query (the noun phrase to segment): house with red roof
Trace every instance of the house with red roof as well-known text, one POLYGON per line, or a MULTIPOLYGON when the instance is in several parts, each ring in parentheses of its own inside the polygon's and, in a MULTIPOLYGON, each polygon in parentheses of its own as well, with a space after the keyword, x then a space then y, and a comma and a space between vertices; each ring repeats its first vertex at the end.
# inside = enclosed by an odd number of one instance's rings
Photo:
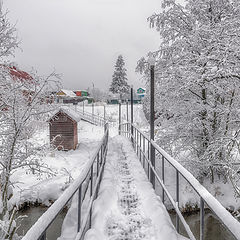
POLYGON ((26 72, 18 69, 14 66, 7 66, 8 69, 11 77, 12 77, 13 80, 27 81, 30 82, 33 80, 32 76, 26 72))

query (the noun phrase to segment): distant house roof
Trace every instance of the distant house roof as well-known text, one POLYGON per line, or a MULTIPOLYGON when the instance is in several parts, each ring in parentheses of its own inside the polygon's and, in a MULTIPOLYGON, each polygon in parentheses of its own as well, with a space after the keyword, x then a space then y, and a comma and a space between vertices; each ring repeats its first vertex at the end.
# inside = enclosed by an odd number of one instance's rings
POLYGON ((53 113, 52 116, 46 121, 49 121, 55 117, 59 112, 62 112, 69 116, 71 119, 77 122, 79 122, 81 120, 81 116, 79 114, 72 110, 68 108, 60 107, 62 108, 60 108, 53 113))
POLYGON ((2 64, 0 64, 0 66, 4 68, 7 72, 8 71, 12 79, 15 80, 26 81, 31 82, 32 79, 33 81, 33 77, 28 73, 17 68, 18 67, 2 64))
POLYGON ((140 94, 145 93, 146 89, 145 88, 141 88, 141 87, 137 89, 137 93, 142 93, 140 94))
POLYGON ((88 91, 84 90, 73 90, 73 92, 77 95, 75 96, 87 96, 89 94, 88 91), (84 93, 84 94, 83 95, 83 93, 84 93), (86 94, 87 95, 85 95, 85 94, 86 94))
POLYGON ((28 81, 33 79, 31 75, 24 71, 18 69, 14 66, 10 67, 8 67, 9 69, 10 74, 13 79, 16 80, 16 79, 21 80, 28 80, 28 81))
POLYGON ((76 94, 71 90, 62 89, 56 94, 60 96, 63 95, 64 95, 68 97, 76 97, 76 94))

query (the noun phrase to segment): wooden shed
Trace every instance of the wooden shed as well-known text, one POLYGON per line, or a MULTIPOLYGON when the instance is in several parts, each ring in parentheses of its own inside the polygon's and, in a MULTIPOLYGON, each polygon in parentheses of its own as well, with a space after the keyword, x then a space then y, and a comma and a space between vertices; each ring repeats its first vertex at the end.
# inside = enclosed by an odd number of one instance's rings
POLYGON ((54 113, 52 117, 48 120, 49 124, 50 136, 50 140, 53 145, 59 150, 67 150, 76 149, 78 142, 78 134, 77 125, 80 120, 80 116, 74 111, 70 109, 60 108, 59 110, 54 113))

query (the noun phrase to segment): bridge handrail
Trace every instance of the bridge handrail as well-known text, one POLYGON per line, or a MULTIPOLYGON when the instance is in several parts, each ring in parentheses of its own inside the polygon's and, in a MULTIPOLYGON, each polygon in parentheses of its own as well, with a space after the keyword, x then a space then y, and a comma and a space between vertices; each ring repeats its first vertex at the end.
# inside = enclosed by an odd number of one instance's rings
POLYGON ((114 125, 116 122, 116 120, 114 119, 108 118, 110 117, 105 116, 105 119, 103 116, 88 112, 89 111, 74 108, 71 104, 63 104, 64 107, 72 109, 75 109, 75 111, 82 115, 85 119, 93 124, 101 126, 105 126, 103 125, 107 123, 109 124, 109 127, 114 125))
MULTIPOLYGON (((77 232, 81 231, 83 234, 86 226, 81 226, 82 221, 81 218, 81 207, 86 195, 90 182, 90 199, 94 199, 96 197, 101 180, 104 167, 107 150, 108 136, 109 132, 108 124, 105 125, 105 131, 104 135, 95 152, 84 168, 79 177, 74 180, 74 181, 62 194, 53 204, 37 221, 29 230, 21 240, 46 240, 46 232, 48 228, 52 223, 61 211, 72 198, 78 190, 78 227, 77 232), (93 187, 94 175, 94 163, 97 169, 96 174, 95 184, 93 187), (84 189, 83 191, 83 187, 87 187, 84 189)), ((90 208, 91 210, 93 201, 90 201, 90 208)), ((87 224, 86 220, 83 224, 87 224)), ((91 225, 91 219, 90 222, 91 225)))
MULTIPOLYGON (((196 178, 186 169, 177 161, 162 149, 155 141, 151 140, 147 135, 137 128, 134 124, 128 123, 124 123, 120 125, 121 132, 126 136, 132 139, 137 146, 136 152, 140 147, 141 154, 145 155, 145 145, 142 151, 143 144, 142 137, 148 142, 148 151, 149 149, 149 145, 154 147, 154 148, 162 157, 162 161, 166 160, 170 164, 176 169, 177 177, 176 181, 179 185, 179 178, 178 174, 180 174, 192 187, 200 197, 200 222, 201 234, 200 239, 203 239, 204 235, 203 231, 204 225, 204 202, 219 219, 232 234, 236 239, 240 240, 240 224, 220 203, 217 199, 210 194, 206 188, 202 186, 196 178), (140 143, 139 141, 139 137, 140 139, 140 143)), ((163 196, 166 192, 166 187, 164 184, 164 177, 163 177, 162 182, 155 169, 152 165, 147 156, 143 156, 149 161, 149 165, 155 173, 163 188, 163 196)), ((174 206, 178 213, 178 201, 174 206)), ((164 163, 163 166, 162 172, 164 169, 164 163)), ((165 175, 163 171, 163 176, 165 175)))
POLYGON ((104 117, 100 115, 93 114, 85 111, 84 112, 80 110, 77 110, 77 112, 83 116, 83 118, 85 117, 86 119, 94 124, 102 126, 103 125, 104 125, 107 121, 109 125, 113 125, 116 121, 112 121, 111 119, 107 118, 104 119, 104 117))
POLYGON ((155 148, 174 168, 178 170, 178 171, 194 189, 207 205, 227 228, 230 232, 234 234, 234 236, 239 238, 240 240, 240 223, 229 213, 213 195, 202 185, 200 183, 194 176, 179 163, 161 148, 158 146, 156 142, 151 140, 151 143, 155 148))

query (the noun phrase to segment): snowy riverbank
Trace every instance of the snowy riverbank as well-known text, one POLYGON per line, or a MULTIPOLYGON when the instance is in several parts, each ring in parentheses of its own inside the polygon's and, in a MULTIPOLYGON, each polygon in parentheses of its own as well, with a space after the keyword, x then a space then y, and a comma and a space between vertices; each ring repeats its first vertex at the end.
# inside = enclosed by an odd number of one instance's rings
MULTIPOLYGON (((55 173, 53 177, 43 173, 40 175, 34 174, 25 168, 20 169, 13 174, 10 180, 14 183, 13 196, 10 201, 12 205, 20 206, 25 203, 33 203, 37 202, 43 205, 49 206, 53 202, 54 202, 77 176, 79 176, 82 170, 90 158, 103 135, 103 128, 82 121, 79 123, 78 134, 79 142, 77 150, 66 151, 56 151, 48 154, 43 160, 44 164, 55 173)), ((33 141, 44 142, 49 142, 49 136, 48 127, 47 125, 39 132, 34 136, 33 141)))

